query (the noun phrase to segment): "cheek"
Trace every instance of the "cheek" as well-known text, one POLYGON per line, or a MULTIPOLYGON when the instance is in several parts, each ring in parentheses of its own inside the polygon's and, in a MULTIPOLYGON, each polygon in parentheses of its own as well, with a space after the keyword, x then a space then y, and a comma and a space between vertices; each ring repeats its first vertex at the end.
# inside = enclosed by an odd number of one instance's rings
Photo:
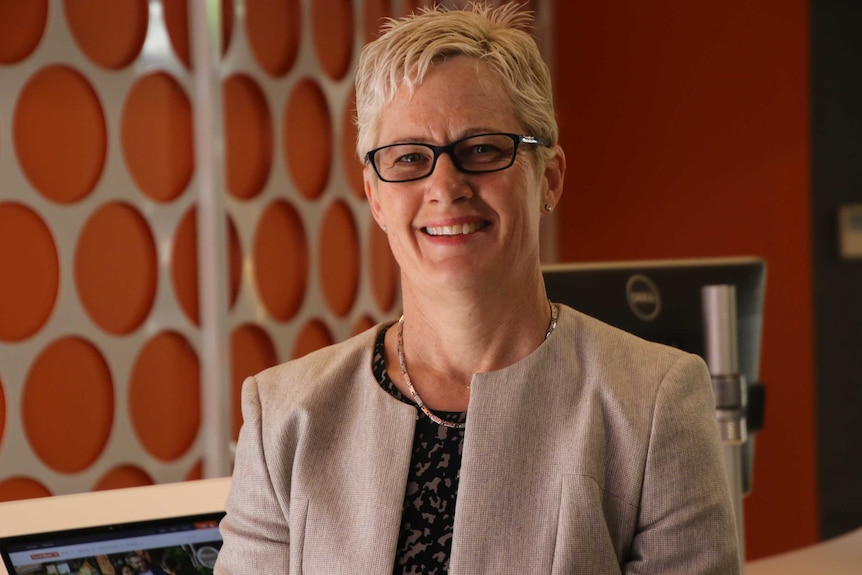
POLYGON ((409 194, 392 193, 396 191, 382 188, 376 191, 375 218, 380 225, 386 224, 390 236, 411 227, 413 219, 419 207, 409 194))
POLYGON ((540 218, 543 201, 543 180, 535 174, 534 170, 525 167, 525 170, 519 184, 511 192, 511 209, 517 211, 517 217, 529 227, 533 228, 533 221, 537 224, 540 218))

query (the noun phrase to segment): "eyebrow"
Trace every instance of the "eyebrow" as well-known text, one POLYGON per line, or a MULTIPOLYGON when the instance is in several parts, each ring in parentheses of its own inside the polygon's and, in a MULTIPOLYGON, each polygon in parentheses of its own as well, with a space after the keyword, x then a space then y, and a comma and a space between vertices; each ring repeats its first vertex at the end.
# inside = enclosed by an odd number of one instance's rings
MULTIPOLYGON (((431 144, 434 145, 446 145, 452 142, 473 136, 490 133, 509 133, 505 129, 484 127, 478 128, 470 128, 458 136, 441 144, 431 144)), ((404 137, 395 139, 388 144, 379 144, 382 146, 400 144, 430 144, 429 140, 419 137, 404 137)), ((520 131, 514 131, 513 133, 520 133, 520 131)))

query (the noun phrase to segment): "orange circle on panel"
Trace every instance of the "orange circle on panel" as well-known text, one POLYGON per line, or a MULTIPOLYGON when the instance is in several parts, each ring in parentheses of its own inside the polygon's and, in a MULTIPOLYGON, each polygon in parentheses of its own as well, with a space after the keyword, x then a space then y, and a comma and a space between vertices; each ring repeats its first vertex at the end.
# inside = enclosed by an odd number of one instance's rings
POLYGON ((122 465, 112 469, 102 476, 93 487, 92 491, 100 491, 123 488, 146 486, 155 484, 153 480, 144 470, 132 465, 122 465))
POLYGON ((105 359, 96 347, 80 337, 65 337, 54 342, 42 351, 31 366, 23 388, 22 405, 23 427, 33 451, 51 468, 62 473, 75 473, 85 469, 95 462, 107 443, 114 417, 114 395, 112 377, 105 359))
POLYGON ((230 194, 239 199, 251 199, 258 195, 267 181, 272 164, 273 148, 272 120, 263 92, 251 77, 237 73, 224 82, 224 100, 227 190, 230 194))
POLYGON ((277 364, 278 360, 276 348, 268 335, 259 325, 247 324, 235 329, 231 335, 231 363, 232 377, 231 410, 232 418, 231 422, 232 438, 237 439, 242 422, 241 403, 241 385, 247 377, 254 375, 267 368, 277 364))
POLYGON ((352 193, 359 199, 365 199, 363 175, 363 164, 358 160, 356 149, 357 131, 354 119, 355 115, 355 90, 351 90, 350 98, 342 113, 342 128, 341 153, 344 172, 352 193))
POLYGON ((376 38, 380 35, 380 29, 384 22, 384 18, 391 17, 390 2, 387 0, 366 0, 364 3, 364 24, 365 40, 370 41, 376 38))
POLYGON ((117 69, 125 67, 137 57, 143 45, 148 25, 148 0, 65 0, 64 4, 66 19, 70 30, 77 44, 89 59, 98 65, 110 69, 117 69))
POLYGON ((292 358, 298 358, 325 347, 334 343, 334 340, 325 323, 319 320, 312 320, 304 324, 298 335, 292 350, 292 358))
POLYGON ((32 53, 38 45, 43 35, 47 21, 48 5, 48 0, 30 0, 26 1, 0 1, 0 64, 11 64, 16 63, 24 59, 32 53))
POLYGON ((198 358, 195 351, 183 336, 168 330, 157 335, 147 342, 138 356, 133 367, 129 388, 129 409, 131 421, 137 436, 147 451, 161 460, 170 461, 182 456, 192 445, 198 432, 200 424, 200 371, 198 358))
MULTIPOLYGON (((198 237, 197 208, 193 206, 184 215, 178 225, 173 240, 170 266, 172 283, 177 300, 185 315, 196 325, 200 325, 199 294, 198 237)), ((231 218, 226 216, 227 249, 228 267, 227 271, 228 305, 232 308, 238 296, 241 280, 243 256, 237 230, 231 218)))
POLYGON ((44 325, 52 311, 58 294, 60 270, 58 253, 51 232, 36 212, 25 206, 14 202, 2 202, 0 206, 0 278, 20 278, 15 281, 0 281, 0 341, 20 341, 33 335, 44 325))
POLYGON ((50 491, 42 484, 34 479, 23 477, 14 477, 0 481, 0 502, 5 502, 14 501, 44 497, 48 497, 52 495, 50 491))
POLYGON ((316 199, 323 193, 329 176, 333 147, 332 124, 324 94, 320 88, 313 80, 307 78, 297 83, 289 97, 284 117, 283 138, 286 165, 301 195, 309 199, 316 199))
POLYGON ((91 192, 100 177, 106 159, 107 137, 105 120, 100 102, 94 90, 81 74, 67 66, 55 65, 41 70, 30 79, 20 93, 14 116, 14 138, 20 166, 34 187, 48 199, 61 203, 70 203, 80 200, 91 192))
MULTIPOLYGON (((161 0, 163 8, 165 25, 171 45, 176 56, 187 68, 191 68, 190 35, 189 27, 188 0, 161 0)), ((224 55, 229 47, 232 35, 234 17, 233 0, 221 0, 221 54, 224 55)))
POLYGON ((122 202, 114 202, 105 205, 96 211, 84 225, 76 247, 75 258, 75 281, 81 302, 91 319, 101 328, 111 333, 120 335, 129 333, 141 325, 149 313, 156 295, 158 267, 155 244, 146 220, 130 205, 122 202))
POLYGON ((292 67, 299 50, 302 16, 299 0, 246 0, 245 7, 246 32, 253 55, 262 69, 273 76, 282 76, 292 67))
POLYGON ((258 223, 255 235, 253 251, 254 275, 260 299, 271 316, 279 321, 287 321, 295 315, 302 304, 309 276, 309 250, 304 227, 296 209, 286 201, 280 200, 272 203, 266 208, 258 223))
POLYGON ((398 285, 400 277, 400 269, 390 249, 387 235, 375 224, 371 224, 370 229, 369 245, 370 277, 373 293, 376 301, 381 310, 390 311, 395 304, 398 294, 398 285))
POLYGON ((352 4, 351 0, 330 0, 326 2, 312 2, 312 24, 314 44, 318 60, 329 77, 339 81, 349 69, 352 52, 354 30, 352 4))
POLYGON ((323 295, 330 310, 338 316, 344 316, 349 312, 357 296, 360 271, 360 254, 357 227, 350 209, 344 202, 339 200, 332 203, 325 213, 320 232, 319 265, 323 295))
POLYGON ((123 153, 131 175, 143 193, 152 199, 161 202, 169 202, 181 195, 191 178, 194 167, 191 105, 187 96, 177 81, 166 73, 158 72, 143 77, 136 82, 127 96, 122 114, 121 127, 121 138, 123 153))

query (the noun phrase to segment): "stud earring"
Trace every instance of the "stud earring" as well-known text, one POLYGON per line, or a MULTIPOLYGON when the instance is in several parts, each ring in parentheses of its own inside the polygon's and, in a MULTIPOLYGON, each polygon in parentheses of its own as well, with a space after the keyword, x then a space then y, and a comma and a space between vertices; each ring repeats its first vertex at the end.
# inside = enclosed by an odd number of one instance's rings
POLYGON ((553 206, 549 203, 546 203, 544 206, 544 210, 549 213, 553 210, 553 206))

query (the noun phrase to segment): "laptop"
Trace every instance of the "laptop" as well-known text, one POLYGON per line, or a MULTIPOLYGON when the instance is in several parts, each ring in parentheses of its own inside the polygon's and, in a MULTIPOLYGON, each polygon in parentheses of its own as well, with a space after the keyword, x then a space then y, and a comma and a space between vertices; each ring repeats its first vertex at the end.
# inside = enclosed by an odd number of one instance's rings
POLYGON ((9 575, 47 574, 56 575, 129 575, 147 571, 142 566, 146 567, 155 575, 212 574, 222 541, 218 526, 225 512, 220 511, 165 518, 127 522, 49 532, 0 537, 0 556, 9 575))

